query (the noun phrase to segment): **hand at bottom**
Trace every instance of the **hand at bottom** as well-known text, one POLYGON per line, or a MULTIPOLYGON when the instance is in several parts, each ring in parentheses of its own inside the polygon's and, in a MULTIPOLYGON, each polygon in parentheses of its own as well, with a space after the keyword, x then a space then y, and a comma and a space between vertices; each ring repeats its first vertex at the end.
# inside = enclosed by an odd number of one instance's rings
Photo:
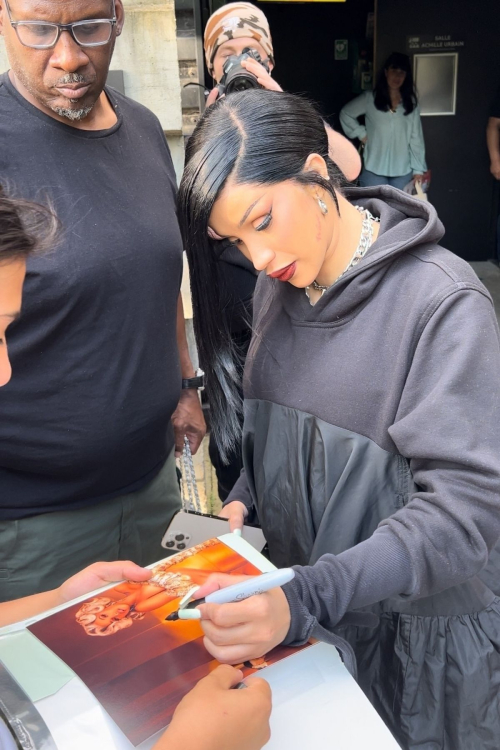
POLYGON ((202 681, 179 703, 169 728, 152 750, 171 750, 176 747, 181 747, 185 750, 259 750, 268 742, 270 735, 269 720, 271 709, 271 691, 267 681, 260 679, 250 678, 246 683, 248 687, 242 690, 231 689, 243 679, 242 672, 226 665, 219 667, 202 681))

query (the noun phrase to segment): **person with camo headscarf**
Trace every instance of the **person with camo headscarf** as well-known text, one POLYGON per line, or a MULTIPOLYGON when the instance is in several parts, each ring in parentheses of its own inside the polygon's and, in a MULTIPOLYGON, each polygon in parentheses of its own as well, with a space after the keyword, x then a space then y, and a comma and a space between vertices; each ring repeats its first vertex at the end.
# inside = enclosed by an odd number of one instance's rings
POLYGON ((245 45, 258 50, 263 59, 267 59, 274 67, 273 46, 268 22, 263 12, 251 3, 243 2, 235 2, 223 6, 211 15, 206 27, 204 37, 204 44, 206 61, 209 72, 213 73, 214 67, 214 59, 220 47, 226 43, 238 39, 243 39, 249 43, 245 45), (253 45, 248 40, 252 40, 257 44, 253 45))
MULTIPOLYGON (((242 67, 255 76, 262 87, 269 90, 282 91, 281 86, 271 77, 275 64, 273 45, 268 20, 261 10, 250 2, 234 2, 223 6, 212 14, 207 23, 204 35, 204 50, 207 67, 216 84, 222 79, 224 62, 231 55, 240 55, 246 47, 256 50, 269 69, 269 72, 255 60, 249 59, 242 62, 242 67)), ((361 170, 361 162, 358 152, 348 140, 325 123, 329 140, 331 158, 339 167, 348 181, 356 180, 361 170)), ((207 98, 207 107, 215 102, 219 94, 217 85, 207 98)))

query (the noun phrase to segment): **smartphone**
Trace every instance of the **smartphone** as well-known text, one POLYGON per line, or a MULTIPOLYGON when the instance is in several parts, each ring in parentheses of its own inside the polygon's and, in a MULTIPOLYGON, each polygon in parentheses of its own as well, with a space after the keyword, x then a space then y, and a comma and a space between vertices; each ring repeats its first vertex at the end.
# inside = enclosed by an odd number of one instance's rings
MULTIPOLYGON (((162 547, 174 553, 190 548, 207 540, 229 533, 229 524, 227 520, 214 515, 181 509, 175 514, 161 541, 162 547)), ((258 551, 262 551, 266 545, 266 541, 261 529, 250 526, 244 526, 242 530, 242 537, 258 551)))

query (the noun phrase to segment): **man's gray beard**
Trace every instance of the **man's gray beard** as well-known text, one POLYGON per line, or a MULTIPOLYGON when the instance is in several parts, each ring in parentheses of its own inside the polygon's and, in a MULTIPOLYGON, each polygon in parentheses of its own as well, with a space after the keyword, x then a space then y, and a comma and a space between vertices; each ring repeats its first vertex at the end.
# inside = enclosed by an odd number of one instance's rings
POLYGON ((80 121, 86 118, 93 108, 93 106, 89 106, 78 110, 74 110, 66 108, 54 107, 50 107, 54 112, 60 116, 73 121, 80 121))
MULTIPOLYGON (((86 118, 95 106, 95 103, 90 106, 85 107, 79 110, 75 110, 68 108, 53 107, 49 104, 45 103, 50 109, 60 116, 72 121, 80 121, 86 118)), ((36 99, 40 101, 35 88, 27 77, 22 69, 16 67, 15 71, 16 75, 24 86, 36 99)), ((81 74, 73 73, 69 73, 59 79, 58 84, 79 83, 85 83, 85 78, 81 74)))
MULTIPOLYGON (((54 112, 60 116, 70 120, 71 121, 79 121, 85 119, 92 110, 94 105, 89 106, 78 110, 75 110, 68 108, 53 107, 49 105, 54 112)), ((58 84, 87 83, 83 75, 75 73, 69 73, 59 79, 58 84)))

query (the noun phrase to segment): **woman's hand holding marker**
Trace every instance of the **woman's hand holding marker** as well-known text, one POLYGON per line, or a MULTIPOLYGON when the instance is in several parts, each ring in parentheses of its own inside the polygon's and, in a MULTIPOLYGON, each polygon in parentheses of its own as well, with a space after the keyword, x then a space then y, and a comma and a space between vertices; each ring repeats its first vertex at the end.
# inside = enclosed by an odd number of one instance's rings
MULTIPOLYGON (((201 613, 201 625, 205 634, 204 643, 210 654, 219 661, 226 664, 238 664, 245 661, 263 656, 284 640, 290 627, 290 612, 288 602, 282 589, 278 587, 239 602, 225 604, 205 603, 198 606, 201 613)), ((238 577, 225 574, 213 574, 196 594, 196 598, 202 598, 215 591, 252 578, 247 576, 238 577)))

